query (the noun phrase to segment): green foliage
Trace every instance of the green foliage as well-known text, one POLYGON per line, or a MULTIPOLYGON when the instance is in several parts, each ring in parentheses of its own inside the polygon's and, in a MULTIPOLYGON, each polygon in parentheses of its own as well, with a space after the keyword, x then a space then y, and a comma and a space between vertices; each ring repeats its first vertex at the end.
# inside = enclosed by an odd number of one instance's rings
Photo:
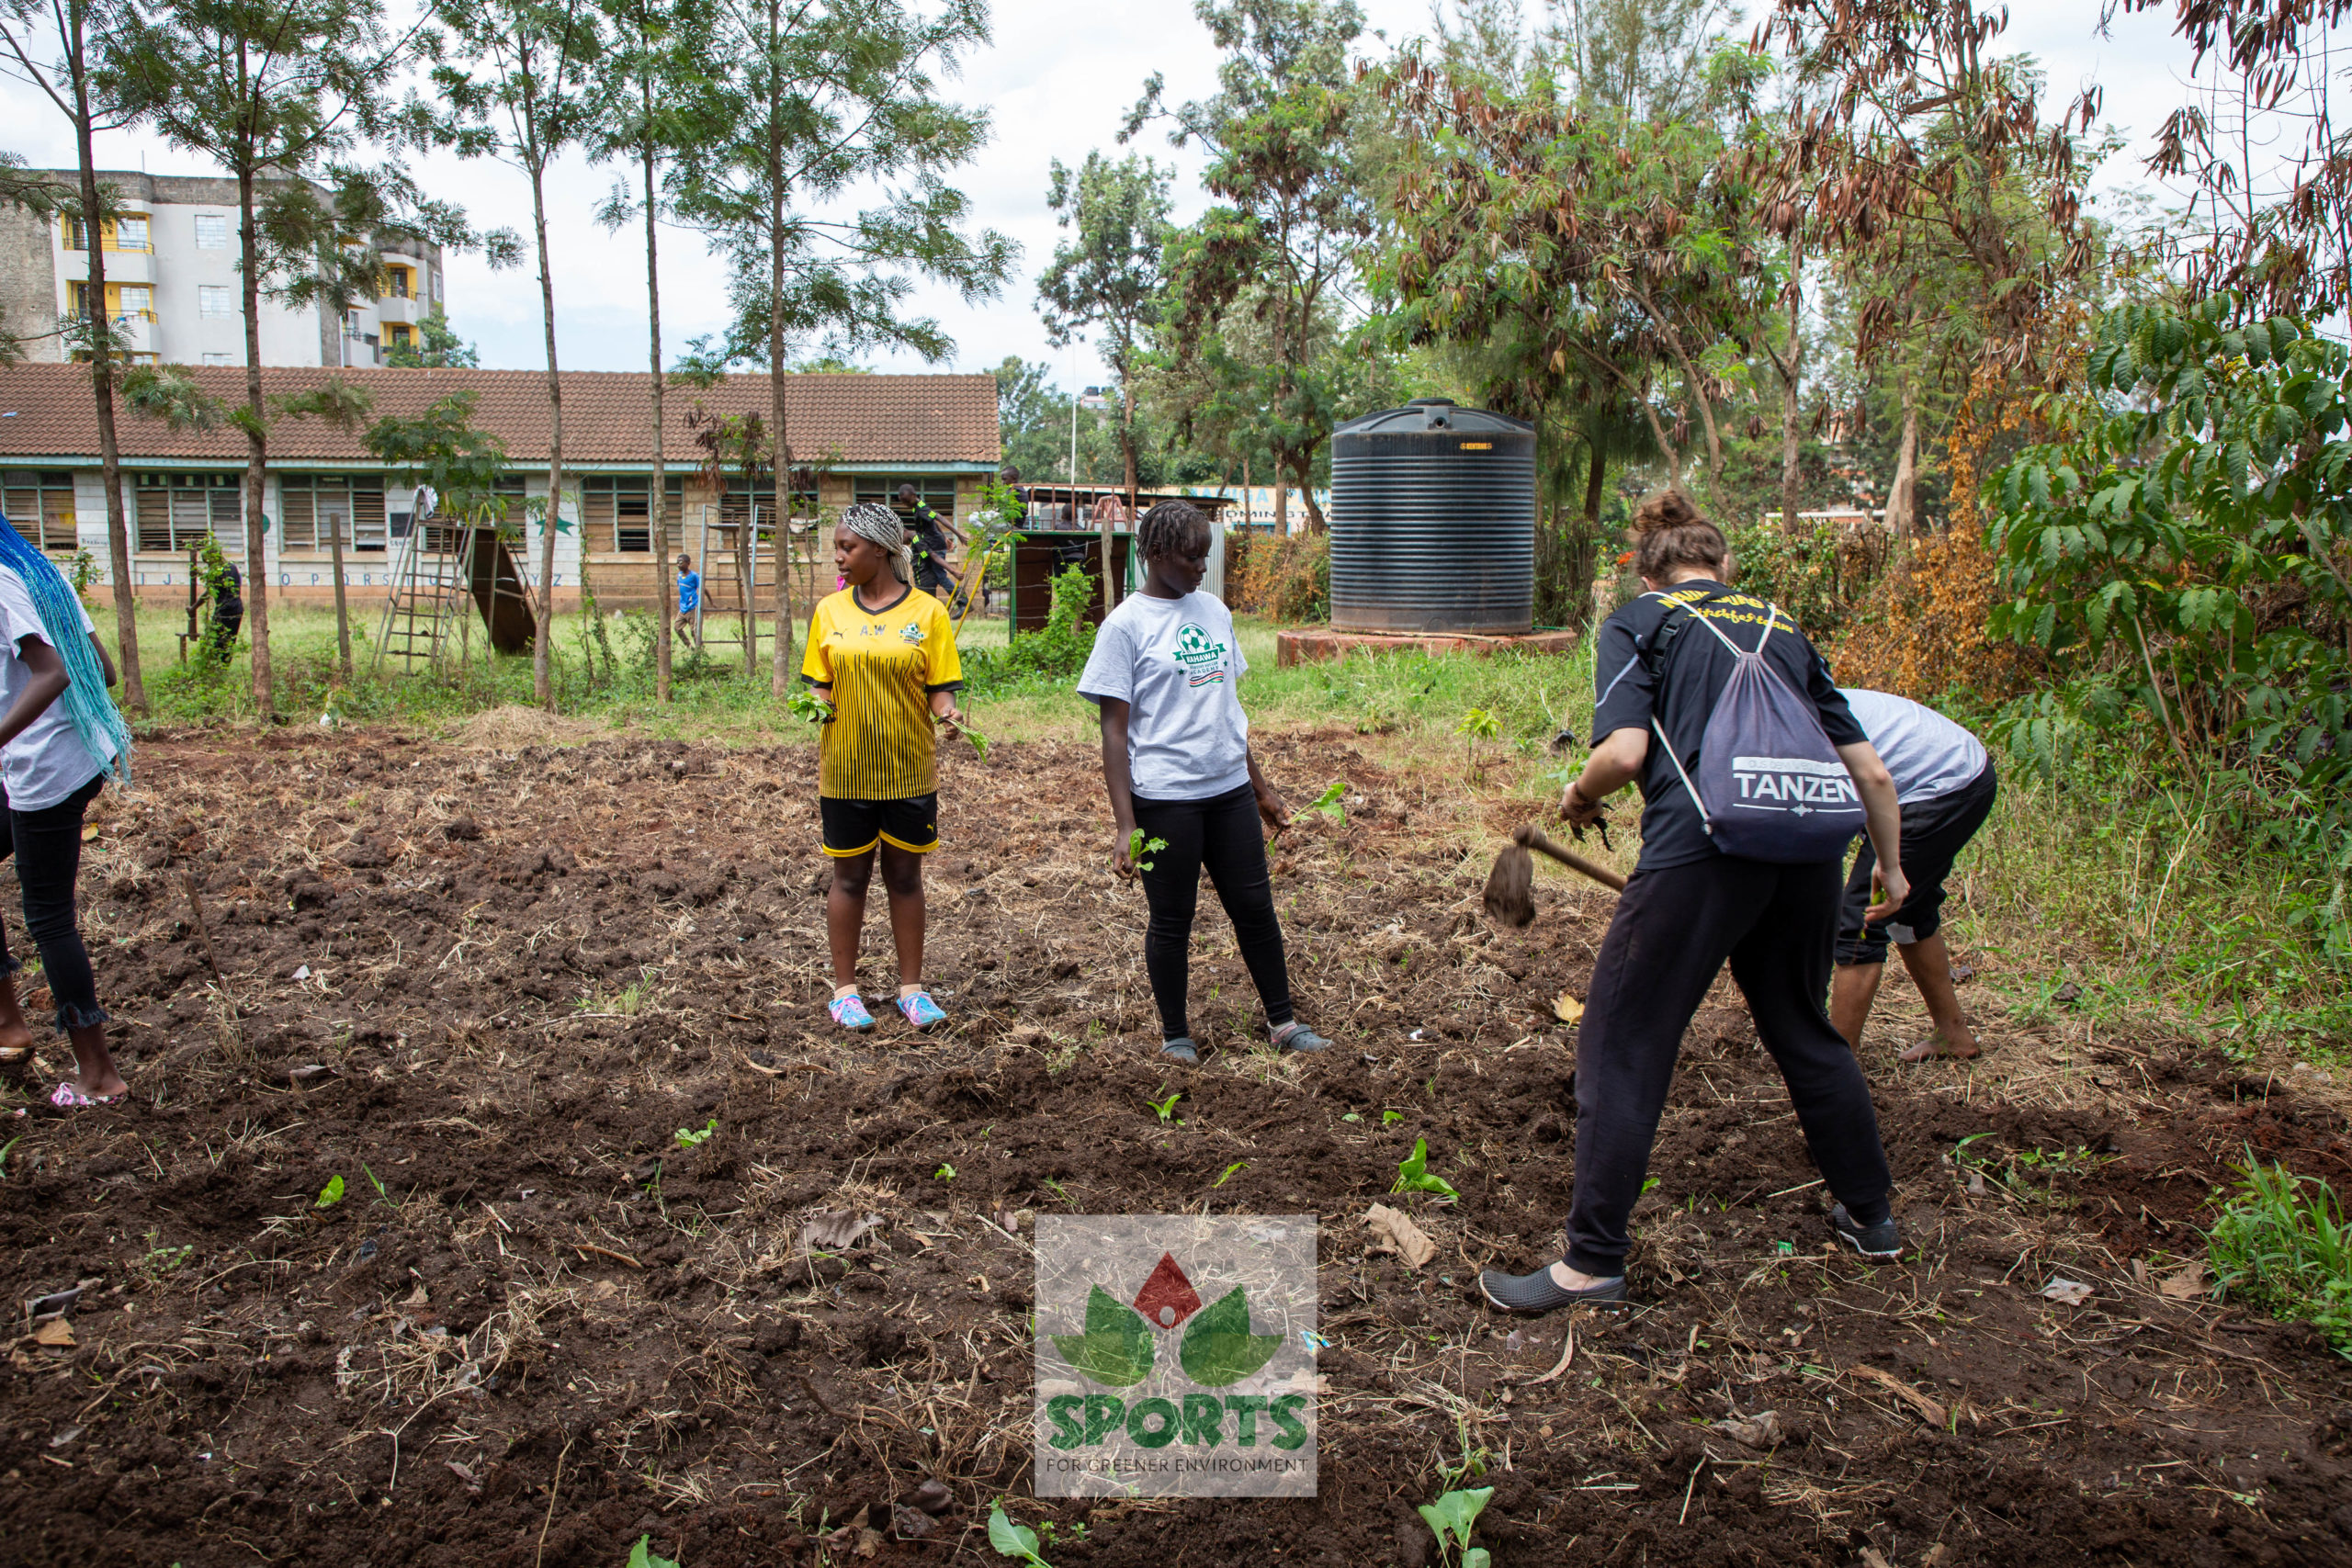
POLYGON ((1725 531, 1740 591, 1780 605, 1817 646, 1826 647, 1844 632, 1890 564, 1893 553, 1891 535, 1879 527, 1848 528, 1826 521, 1801 525, 1792 531, 1770 522, 1733 525, 1725 531))
POLYGON ((652 1552, 650 1548, 650 1535, 642 1535, 632 1548, 624 1568, 681 1568, 676 1561, 663 1558, 652 1552))
POLYGON ((2209 1255, 2221 1290, 2253 1303, 2279 1318, 2312 1321, 2347 1359, 2352 1359, 2352 1225, 2346 1223, 2335 1192, 2324 1181, 2293 1174, 2281 1165, 2264 1166, 2249 1153, 2235 1191, 2209 1234, 2209 1255))
POLYGON ((1173 1119, 1173 1108, 1182 1098, 1182 1091, 1170 1092, 1163 1102, 1146 1099, 1145 1103, 1153 1110, 1161 1126, 1169 1125, 1173 1119))
POLYGON ((1147 836, 1142 829, 1130 831, 1128 852, 1130 863, 1138 871, 1149 871, 1155 868, 1155 862, 1145 857, 1153 856, 1170 847, 1165 840, 1147 836))
POLYGON ((1304 808, 1300 815, 1313 814, 1321 816, 1333 825, 1344 827, 1347 819, 1343 802, 1348 785, 1343 779, 1332 783, 1315 802, 1304 808))
POLYGON ((944 1181, 952 1181, 957 1174, 952 1164, 943 1163, 935 1168, 933 1175, 934 1179, 944 1181))
POLYGON ((460 390, 441 398, 413 420, 386 417, 369 427, 362 439, 368 451, 387 465, 398 483, 428 485, 435 491, 439 516, 506 524, 507 501, 496 488, 508 468, 503 442, 473 423, 479 397, 471 390, 460 390))
POLYGON ((1073 242, 1057 243, 1050 264, 1037 283, 1049 339, 1061 347, 1084 327, 1097 328, 1097 347, 1121 385, 1123 479, 1135 469, 1132 414, 1135 377, 1147 333, 1159 317, 1162 251, 1170 231, 1171 171, 1135 154, 1114 163, 1091 151, 1083 166, 1074 172, 1054 160, 1047 200, 1059 226, 1073 230, 1073 242))
POLYGON ((416 336, 411 342, 394 345, 386 353, 385 363, 402 367, 477 367, 480 363, 478 350, 449 327, 444 308, 435 303, 418 321, 416 336))
POLYGON ((832 705, 817 696, 813 691, 804 685, 795 687, 786 698, 787 711, 809 723, 821 725, 833 717, 832 705))
POLYGON ((1001 1498, 992 1501, 988 1520, 988 1537, 990 1547, 1000 1555, 1027 1564, 1032 1568, 1053 1568, 1039 1553, 1039 1540, 1036 1531, 1012 1522, 1006 1514, 1001 1498))
POLYGON ((673 1135, 677 1143, 683 1149, 693 1149, 707 1142, 715 1134, 718 1123, 716 1116, 707 1120, 706 1125, 700 1130, 683 1128, 677 1129, 673 1135))
POLYGON ((1426 1137, 1418 1137, 1412 1153, 1400 1163, 1392 1192, 1429 1191, 1448 1201, 1458 1201, 1459 1193, 1450 1183, 1428 1171, 1426 1137))
POLYGON ((2352 351, 2288 318, 2241 321, 2235 297, 2222 295, 2186 309, 2132 306, 2104 317, 2085 368, 2088 389, 2044 410, 2059 439, 2028 450, 1987 481, 2006 599, 1993 613, 1993 629, 2047 656, 2060 679, 2004 714, 2003 736, 2045 767, 2058 767, 2083 731, 2161 740, 2190 780, 2225 779, 2246 832, 2310 857, 2334 885, 2324 920, 2330 951, 2352 956, 2343 886, 2352 863, 2352 351))
POLYGON ((1452 1560, 1462 1568, 1487 1568, 1490 1554, 1485 1550, 1468 1546, 1476 1518, 1494 1495, 1495 1487, 1450 1491, 1442 1495, 1433 1504, 1419 1506, 1418 1511, 1435 1534, 1442 1562, 1452 1560))
POLYGON ((1014 635, 1002 651, 976 650, 964 660, 967 682, 982 689, 1026 678, 1063 681, 1073 677, 1081 670, 1092 649, 1096 628, 1084 618, 1096 595, 1097 582, 1075 563, 1051 581, 1052 602, 1046 626, 1037 631, 1014 635))
POLYGON ((1501 734, 1501 724, 1495 715, 1484 708, 1472 708, 1466 712, 1454 727, 1454 733, 1473 739, 1496 738, 1501 734))
POLYGON ((345 1195, 345 1179, 339 1173, 331 1177, 314 1201, 314 1208, 321 1210, 331 1208, 340 1203, 345 1195))

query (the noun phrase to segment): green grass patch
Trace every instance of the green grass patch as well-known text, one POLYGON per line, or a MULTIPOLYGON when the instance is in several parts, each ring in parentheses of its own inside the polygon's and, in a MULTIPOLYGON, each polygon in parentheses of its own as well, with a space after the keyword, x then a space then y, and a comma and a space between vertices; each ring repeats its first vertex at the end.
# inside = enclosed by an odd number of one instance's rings
POLYGON ((2326 1183, 2255 1160, 2250 1152, 2237 1185, 2209 1235, 2209 1259, 2222 1290, 2281 1319, 2313 1323, 2341 1354, 2352 1359, 2352 1226, 2346 1225, 2337 1196, 2326 1183))

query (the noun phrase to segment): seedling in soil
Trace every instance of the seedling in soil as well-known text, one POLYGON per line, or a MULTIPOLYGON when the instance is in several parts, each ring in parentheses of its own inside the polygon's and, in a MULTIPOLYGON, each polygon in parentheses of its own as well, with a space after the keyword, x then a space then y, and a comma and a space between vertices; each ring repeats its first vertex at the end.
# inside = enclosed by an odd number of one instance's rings
POLYGON ((381 1180, 374 1177, 371 1169, 363 1163, 363 1172, 385 1206, 398 1210, 398 1204, 390 1197, 389 1190, 381 1180))
POLYGON ((1467 1545, 1477 1517, 1493 1495, 1495 1488, 1487 1487, 1466 1491, 1448 1491, 1432 1504, 1419 1506, 1418 1510, 1436 1536, 1441 1562, 1453 1562, 1461 1568, 1487 1568, 1491 1560, 1487 1550, 1467 1545))
POLYGON ((331 1177, 315 1200, 314 1208, 322 1210, 334 1207, 342 1201, 345 1193, 345 1179, 340 1173, 331 1177))
POLYGON ((193 1244, 174 1248, 159 1245, 159 1232, 151 1230, 145 1235, 151 1247, 136 1266, 151 1283, 158 1283, 186 1264, 194 1253, 193 1244))
POLYGON ((1247 1161, 1237 1161, 1227 1168, 1223 1173, 1212 1186, 1213 1190, 1222 1186, 1237 1173, 1246 1168, 1247 1161))
POLYGON ((934 1172, 934 1179, 952 1181, 956 1174, 955 1168, 950 1164, 942 1163, 934 1172))
POLYGON ((21 1139, 22 1134, 17 1136, 10 1138, 5 1145, 0 1145, 0 1178, 4 1178, 6 1173, 6 1165, 8 1155, 21 1139))
POLYGON ((1128 847, 1128 857, 1131 864, 1138 871, 1152 871, 1155 867, 1155 862, 1144 857, 1156 855, 1169 847, 1166 840, 1155 837, 1148 838, 1141 829, 1131 830, 1128 847))
POLYGON ((1392 1190, 1393 1194, 1418 1190, 1432 1192, 1448 1201, 1458 1201, 1458 1190, 1443 1179, 1428 1172, 1426 1138, 1417 1138, 1413 1152, 1399 1164, 1397 1179, 1392 1190))
POLYGON ((820 724, 830 721, 833 716, 832 705, 816 696, 812 691, 804 687, 796 689, 786 700, 788 711, 810 723, 820 724))
POLYGON ((1144 1102, 1154 1111, 1161 1125, 1166 1126, 1173 1120, 1173 1107, 1182 1097, 1181 1090, 1170 1094, 1165 1101, 1154 1101, 1148 1098, 1144 1102))
POLYGON ((650 1549, 650 1535, 641 1536, 631 1551, 624 1568, 681 1568, 677 1561, 663 1558, 652 1553, 650 1549))
POLYGON ((1037 1532, 1015 1523, 1008 1517, 1001 1499, 992 1502, 988 1522, 988 1533, 989 1545, 1000 1555, 1038 1568, 1053 1568, 1039 1553, 1039 1538, 1037 1532))
POLYGON ((1403 1113, 1391 1110, 1384 1110, 1382 1116, 1383 1124, 1387 1125, 1401 1122, 1404 1118, 1403 1113))
POLYGON ((709 1140, 715 1134, 718 1123, 714 1116, 708 1120, 704 1128, 698 1131, 684 1128, 677 1129, 673 1136, 682 1148, 692 1149, 699 1146, 709 1140))

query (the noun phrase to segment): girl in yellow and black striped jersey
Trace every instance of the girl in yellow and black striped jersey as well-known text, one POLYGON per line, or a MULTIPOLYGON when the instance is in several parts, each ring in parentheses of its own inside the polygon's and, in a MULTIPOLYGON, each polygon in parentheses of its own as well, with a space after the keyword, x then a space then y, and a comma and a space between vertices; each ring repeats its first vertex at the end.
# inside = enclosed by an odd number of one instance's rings
POLYGON ((847 586, 822 600, 812 613, 802 676, 832 708, 820 740, 822 847, 834 864, 826 914, 835 984, 830 1011, 834 1021, 852 1031, 869 1031, 875 1022, 856 987, 856 967, 869 876, 879 857, 899 967, 899 1010, 919 1030, 944 1021, 944 1012, 922 984, 925 917, 921 857, 937 846, 936 723, 963 724, 954 695, 963 685, 952 624, 942 604, 911 584, 914 573, 902 524, 888 507, 868 502, 847 507, 834 535, 835 565, 847 586))

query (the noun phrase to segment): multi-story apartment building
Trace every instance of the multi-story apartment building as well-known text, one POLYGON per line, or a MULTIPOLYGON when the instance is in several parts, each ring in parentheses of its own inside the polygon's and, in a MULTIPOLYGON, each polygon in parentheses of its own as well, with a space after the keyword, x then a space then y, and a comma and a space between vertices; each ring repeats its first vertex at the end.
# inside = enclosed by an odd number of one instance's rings
MULTIPOLYGON (((98 180, 113 186, 124 211, 97 225, 106 276, 105 310, 113 317, 133 361, 241 367, 245 361, 235 182, 228 179, 152 175, 137 172, 101 172, 98 180)), ((380 254, 388 284, 383 294, 339 318, 320 305, 296 310, 263 295, 259 328, 261 362, 271 367, 338 367, 382 365, 395 347, 416 340, 419 321, 445 300, 441 248, 425 242, 404 242, 380 254)), ((62 361, 72 354, 59 324, 97 308, 89 296, 89 235, 80 220, 0 209, 0 309, 9 331, 26 339, 30 360, 62 361)), ((74 170, 40 172, 70 189, 79 182, 74 170)))

